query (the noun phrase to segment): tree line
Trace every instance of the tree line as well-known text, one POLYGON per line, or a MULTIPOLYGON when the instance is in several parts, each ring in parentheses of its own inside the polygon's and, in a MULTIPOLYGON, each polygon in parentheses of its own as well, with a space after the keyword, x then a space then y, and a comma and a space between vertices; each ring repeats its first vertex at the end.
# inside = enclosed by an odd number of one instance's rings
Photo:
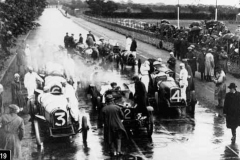
POLYGON ((5 52, 0 54, 0 58, 6 56, 10 54, 8 48, 13 46, 15 44, 17 36, 26 34, 27 32, 37 26, 39 26, 40 25, 34 21, 42 14, 42 13, 47 4, 46 0, 7 0, 4 2, 0 2, 0 42, 1 48, 5 52))
MULTIPOLYGON (((122 18, 165 18, 174 19, 177 15, 177 5, 168 5, 160 4, 156 5, 152 4, 147 5, 141 4, 135 4, 130 0, 126 3, 122 2, 118 2, 99 0, 87 0, 83 2, 80 0, 73 0, 69 3, 62 4, 69 8, 74 9, 79 8, 77 9, 89 8, 90 10, 85 13, 89 15, 94 15, 107 17, 122 18)), ((215 6, 211 5, 180 5, 180 9, 181 19, 214 19, 215 15, 215 6)), ((225 20, 236 20, 236 15, 240 10, 236 7, 230 6, 226 6, 218 5, 218 19, 225 20)))

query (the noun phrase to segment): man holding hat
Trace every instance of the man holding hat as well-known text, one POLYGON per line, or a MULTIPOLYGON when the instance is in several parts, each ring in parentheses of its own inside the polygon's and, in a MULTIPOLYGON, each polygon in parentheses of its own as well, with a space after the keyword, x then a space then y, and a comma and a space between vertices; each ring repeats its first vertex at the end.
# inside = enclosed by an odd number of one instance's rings
POLYGON ((236 90, 237 86, 236 87, 235 83, 231 83, 228 87, 230 90, 231 91, 226 94, 224 105, 223 112, 226 116, 226 122, 227 128, 230 128, 232 132, 232 143, 235 143, 236 139, 236 130, 239 125, 240 125, 239 121, 240 117, 240 93, 236 90))
POLYGON ((9 106, 9 110, 10 110, 9 114, 5 114, 0 117, 0 124, 2 124, 2 129, 0 133, 0 148, 4 149, 5 150, 11 150, 11 157, 14 159, 20 159, 21 157, 21 141, 24 135, 24 120, 16 114, 19 113, 19 108, 18 106, 14 104, 10 104, 9 106))
POLYGON ((106 105, 102 110, 102 118, 104 125, 104 141, 108 144, 110 151, 110 155, 113 156, 118 155, 122 155, 121 148, 121 139, 125 133, 126 137, 127 136, 126 131, 121 121, 124 117, 124 115, 120 107, 114 104, 114 99, 112 94, 111 93, 107 93, 105 99, 106 97, 106 105))

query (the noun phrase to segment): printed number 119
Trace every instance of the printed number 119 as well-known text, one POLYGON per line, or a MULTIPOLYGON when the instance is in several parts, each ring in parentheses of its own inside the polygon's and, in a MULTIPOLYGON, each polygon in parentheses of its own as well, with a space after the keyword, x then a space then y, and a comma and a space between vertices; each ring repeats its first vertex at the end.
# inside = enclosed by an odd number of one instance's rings
POLYGON ((10 150, 0 150, 0 160, 10 160, 10 150))

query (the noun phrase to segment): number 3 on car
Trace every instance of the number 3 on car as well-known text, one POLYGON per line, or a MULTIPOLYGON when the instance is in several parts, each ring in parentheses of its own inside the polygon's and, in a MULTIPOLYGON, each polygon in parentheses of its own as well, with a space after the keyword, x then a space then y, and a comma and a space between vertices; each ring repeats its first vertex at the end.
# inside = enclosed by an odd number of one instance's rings
POLYGON ((62 126, 66 125, 66 113, 64 112, 55 112, 54 117, 55 126, 62 126))
POLYGON ((181 100, 181 93, 179 89, 172 89, 171 92, 171 99, 170 97, 171 102, 180 102, 181 100))

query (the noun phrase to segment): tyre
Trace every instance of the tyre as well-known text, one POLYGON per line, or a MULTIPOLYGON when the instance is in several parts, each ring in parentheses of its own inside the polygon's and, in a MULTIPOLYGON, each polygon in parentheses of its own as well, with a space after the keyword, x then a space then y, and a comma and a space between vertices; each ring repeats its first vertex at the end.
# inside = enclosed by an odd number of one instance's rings
POLYGON ((31 117, 31 119, 34 119, 34 117, 37 111, 36 110, 36 105, 34 104, 35 103, 30 100, 28 100, 27 105, 28 111, 31 117))
POLYGON ((42 146, 43 144, 41 139, 40 132, 39 122, 35 119, 34 118, 33 122, 35 134, 36 140, 38 146, 42 146))
POLYGON ((87 140, 87 133, 89 129, 89 127, 87 123, 87 118, 88 117, 84 116, 82 118, 82 136, 83 142, 86 142, 87 140))
POLYGON ((147 125, 147 133, 149 137, 151 137, 153 133, 153 118, 152 111, 149 116, 149 119, 147 125))

